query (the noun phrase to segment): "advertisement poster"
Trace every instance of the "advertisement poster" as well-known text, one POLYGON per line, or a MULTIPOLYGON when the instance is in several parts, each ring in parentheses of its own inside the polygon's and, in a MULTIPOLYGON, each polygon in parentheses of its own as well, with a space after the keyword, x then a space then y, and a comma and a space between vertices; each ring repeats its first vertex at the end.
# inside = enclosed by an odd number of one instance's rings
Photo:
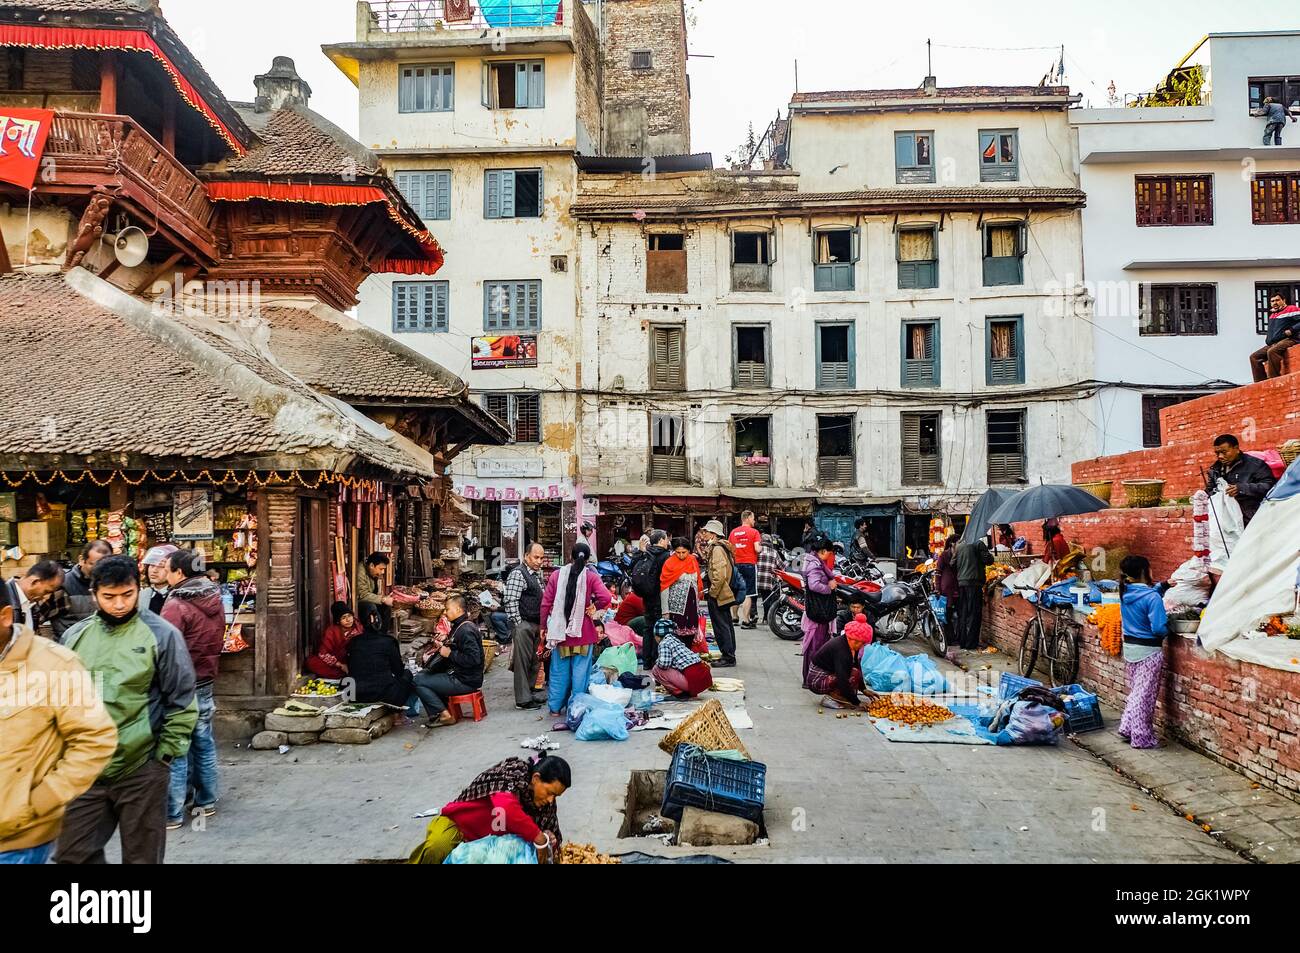
POLYGON ((172 541, 183 541, 210 540, 214 538, 214 512, 211 491, 204 489, 178 489, 173 490, 173 524, 172 541))
POLYGON ((471 367, 477 369, 525 368, 538 366, 538 343, 536 335, 510 335, 512 336, 476 337, 472 339, 471 367))

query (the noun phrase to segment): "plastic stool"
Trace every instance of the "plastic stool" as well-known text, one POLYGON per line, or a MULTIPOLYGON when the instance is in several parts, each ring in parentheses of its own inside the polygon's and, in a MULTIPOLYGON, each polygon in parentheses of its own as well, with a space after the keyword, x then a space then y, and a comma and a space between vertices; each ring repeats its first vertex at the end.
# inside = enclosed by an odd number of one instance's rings
POLYGON ((448 700, 448 711, 452 713, 453 721, 458 723, 462 716, 462 706, 467 705, 471 706, 474 723, 480 721, 486 717, 487 711, 484 697, 482 691, 477 691, 470 694, 451 696, 448 700))

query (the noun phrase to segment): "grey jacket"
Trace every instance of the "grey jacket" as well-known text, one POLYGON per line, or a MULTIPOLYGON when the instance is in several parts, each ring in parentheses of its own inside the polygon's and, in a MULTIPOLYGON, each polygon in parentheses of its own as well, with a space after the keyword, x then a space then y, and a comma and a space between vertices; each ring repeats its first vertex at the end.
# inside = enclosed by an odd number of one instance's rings
POLYGON ((972 543, 959 543, 956 551, 955 562, 958 584, 962 586, 983 586, 985 582, 985 567, 993 564, 994 558, 982 538, 972 543))
POLYGON ((79 565, 75 565, 65 572, 62 593, 58 600, 59 611, 49 619, 55 641, 63 642, 65 634, 72 626, 96 613, 97 606, 89 585, 89 581, 82 573, 79 565))

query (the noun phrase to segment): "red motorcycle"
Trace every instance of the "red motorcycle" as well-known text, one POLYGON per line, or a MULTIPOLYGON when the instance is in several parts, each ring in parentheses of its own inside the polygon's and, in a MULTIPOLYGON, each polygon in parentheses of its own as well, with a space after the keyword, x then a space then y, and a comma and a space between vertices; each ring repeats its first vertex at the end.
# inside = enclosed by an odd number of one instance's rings
MULTIPOLYGON (((803 638, 801 626, 805 606, 803 577, 798 573, 785 570, 775 570, 779 585, 768 594, 765 606, 765 619, 770 630, 782 640, 797 641, 803 638)), ((836 591, 842 592, 845 588, 854 588, 869 594, 881 593, 883 587, 880 582, 837 575, 835 577, 840 588, 836 591)))

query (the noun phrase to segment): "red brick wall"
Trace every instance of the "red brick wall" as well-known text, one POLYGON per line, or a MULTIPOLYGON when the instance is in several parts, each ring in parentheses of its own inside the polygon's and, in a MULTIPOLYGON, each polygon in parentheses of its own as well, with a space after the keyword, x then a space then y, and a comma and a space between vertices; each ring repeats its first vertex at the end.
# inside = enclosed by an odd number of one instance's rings
MULTIPOLYGON (((1192 555, 1192 508, 1188 506, 1110 509, 1096 513, 1062 518, 1060 522, 1067 539, 1087 552, 1087 566, 1097 578, 1118 578, 1118 563, 1128 553, 1146 556, 1151 562, 1153 578, 1161 582, 1192 555)), ((1041 522, 1015 524, 1016 535, 1025 537, 1034 552, 1041 553, 1043 549, 1041 522)))
POLYGON ((1200 470, 1214 464, 1212 439, 1223 432, 1239 435, 1244 449, 1269 449, 1300 435, 1300 374, 1294 374, 1234 389, 1166 408, 1161 414, 1163 447, 1076 462, 1072 469, 1073 483, 1113 480, 1111 505, 1123 506, 1128 503, 1122 480, 1147 478, 1164 479, 1163 498, 1186 498, 1202 486, 1200 470))
MULTIPOLYGON (((1157 725, 1191 747, 1261 784, 1300 801, 1300 696, 1294 691, 1296 675, 1204 652, 1191 638, 1173 635, 1166 650, 1168 676, 1156 714, 1157 725)), ((1123 660, 1103 653, 1096 628, 1084 623, 1079 681, 1108 704, 1122 708, 1127 695, 1123 660)), ((1016 658, 1026 624, 1033 616, 1033 607, 1018 597, 989 599, 985 611, 985 639, 1016 658)), ((1105 730, 1113 731, 1117 725, 1108 723, 1105 730)))

